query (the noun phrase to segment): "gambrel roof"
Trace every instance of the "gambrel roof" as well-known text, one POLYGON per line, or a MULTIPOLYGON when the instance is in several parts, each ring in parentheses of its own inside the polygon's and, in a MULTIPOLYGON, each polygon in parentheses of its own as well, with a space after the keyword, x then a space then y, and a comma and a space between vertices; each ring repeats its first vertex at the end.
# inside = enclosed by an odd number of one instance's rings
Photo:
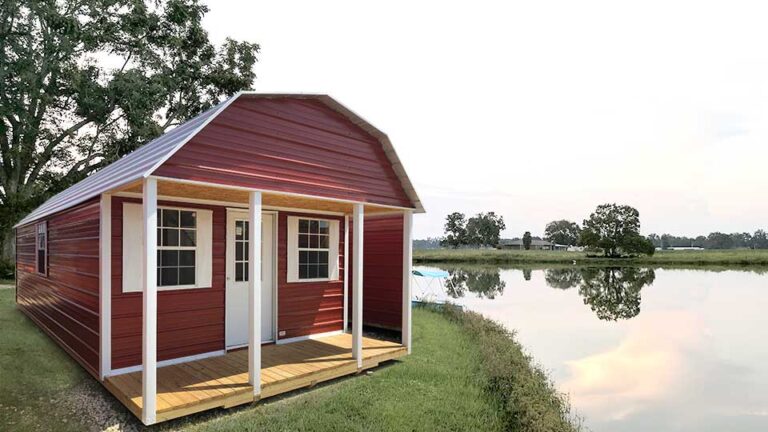
POLYGON ((325 95, 290 94, 261 94, 244 90, 141 147, 51 198, 33 211, 19 222, 16 227, 27 224, 36 220, 67 209, 102 194, 149 176, 196 135, 231 104, 240 97, 269 98, 297 98, 318 100, 347 119, 378 140, 382 147, 415 212, 424 212, 423 207, 387 135, 329 96, 325 95))

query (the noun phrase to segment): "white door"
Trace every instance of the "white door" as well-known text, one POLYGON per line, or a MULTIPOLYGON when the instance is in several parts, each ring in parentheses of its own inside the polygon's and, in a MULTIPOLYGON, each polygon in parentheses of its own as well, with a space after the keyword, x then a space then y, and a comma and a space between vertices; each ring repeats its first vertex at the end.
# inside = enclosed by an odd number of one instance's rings
MULTIPOLYGON (((227 216, 226 271, 226 323, 225 328, 227 349, 248 344, 248 263, 249 259, 248 252, 248 212, 229 211, 227 216)), ((274 262, 275 250, 274 246, 275 220, 275 213, 262 213, 262 261, 261 265, 262 285, 261 318, 262 342, 269 342, 274 340, 274 262)))

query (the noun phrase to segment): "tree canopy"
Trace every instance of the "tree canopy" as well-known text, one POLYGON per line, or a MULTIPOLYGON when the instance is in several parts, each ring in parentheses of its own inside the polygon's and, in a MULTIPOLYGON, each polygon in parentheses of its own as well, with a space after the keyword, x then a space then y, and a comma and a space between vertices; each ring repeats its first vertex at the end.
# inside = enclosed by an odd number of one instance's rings
POLYGON ((466 218, 464 214, 459 212, 454 212, 446 216, 446 222, 444 226, 444 232, 446 235, 442 242, 443 245, 454 248, 454 249, 466 244, 467 244, 467 239, 466 218))
POLYGON ((494 247, 499 244, 500 236, 500 232, 506 228, 503 218, 492 211, 487 213, 480 213, 469 219, 466 226, 469 244, 494 247))
POLYGON ((202 18, 209 9, 197 0, 171 0, 164 2, 133 0, 103 0, 19 1, 7 0, 0 11, 0 218, 0 244, 7 259, 10 252, 10 227, 50 196, 215 104, 224 97, 251 86, 255 78, 253 68, 260 48, 256 43, 228 39, 220 46, 214 46, 202 26, 202 18))
POLYGON ((604 204, 598 206, 588 219, 584 220, 580 238, 580 244, 589 248, 602 250, 604 255, 608 257, 618 257, 625 254, 630 255, 643 254, 652 255, 655 249, 651 241, 639 234, 640 227, 639 212, 632 206, 612 204, 604 204))
POLYGON ((530 250, 531 248, 532 240, 532 236, 530 232, 526 231, 523 236, 522 239, 523 246, 525 250, 530 250))
POLYGON ((581 229, 577 223, 566 220, 557 220, 546 224, 544 238, 549 241, 556 244, 571 246, 575 246, 579 240, 581 229))

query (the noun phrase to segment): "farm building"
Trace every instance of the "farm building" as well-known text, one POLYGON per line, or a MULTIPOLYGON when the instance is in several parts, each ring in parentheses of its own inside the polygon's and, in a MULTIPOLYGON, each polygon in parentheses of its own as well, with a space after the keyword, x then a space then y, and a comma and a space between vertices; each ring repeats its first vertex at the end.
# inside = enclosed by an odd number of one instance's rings
POLYGON ((154 140, 45 202, 16 225, 17 259, 17 306, 147 425, 213 408, 239 405, 365 369, 407 354, 411 348, 411 230, 413 214, 424 210, 387 136, 333 99, 324 95, 271 95, 241 92, 154 140), (363 324, 401 331, 400 342, 387 341, 363 336, 363 324))
MULTIPOLYGON (((539 239, 532 239, 530 249, 533 250, 567 250, 569 246, 552 243, 548 241, 539 239)), ((498 249, 524 250, 523 239, 502 239, 497 246, 498 249)))

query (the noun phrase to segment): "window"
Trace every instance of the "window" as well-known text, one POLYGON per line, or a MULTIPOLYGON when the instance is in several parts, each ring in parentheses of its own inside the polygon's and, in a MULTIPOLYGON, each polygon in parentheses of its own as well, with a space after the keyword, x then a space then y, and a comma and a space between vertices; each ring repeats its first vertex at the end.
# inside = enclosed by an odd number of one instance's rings
POLYGON ((288 217, 289 248, 288 255, 288 282, 338 280, 339 221, 297 217, 288 217))
POLYGON ((157 237, 157 286, 193 286, 196 282, 197 213, 196 211, 162 208, 157 211, 157 224, 158 228, 157 237))
MULTIPOLYGON (((206 288, 212 287, 213 250, 213 211, 206 209, 173 207, 158 207, 157 212, 157 264, 157 282, 159 290, 206 288)), ((122 293, 142 292, 144 270, 143 266, 144 236, 143 210, 140 203, 122 202, 122 293)))
POLYGON ((36 259, 37 273, 47 275, 47 222, 43 222, 38 224, 37 223, 36 244, 36 259))
POLYGON ((298 224, 298 247, 299 255, 298 264, 299 268, 298 271, 299 279, 308 279, 327 278, 329 271, 329 262, 328 262, 330 237, 328 221, 318 220, 299 219, 298 224))
POLYGON ((248 230, 249 224, 247 220, 235 220, 235 280, 239 282, 248 281, 249 241, 249 234, 248 230))

